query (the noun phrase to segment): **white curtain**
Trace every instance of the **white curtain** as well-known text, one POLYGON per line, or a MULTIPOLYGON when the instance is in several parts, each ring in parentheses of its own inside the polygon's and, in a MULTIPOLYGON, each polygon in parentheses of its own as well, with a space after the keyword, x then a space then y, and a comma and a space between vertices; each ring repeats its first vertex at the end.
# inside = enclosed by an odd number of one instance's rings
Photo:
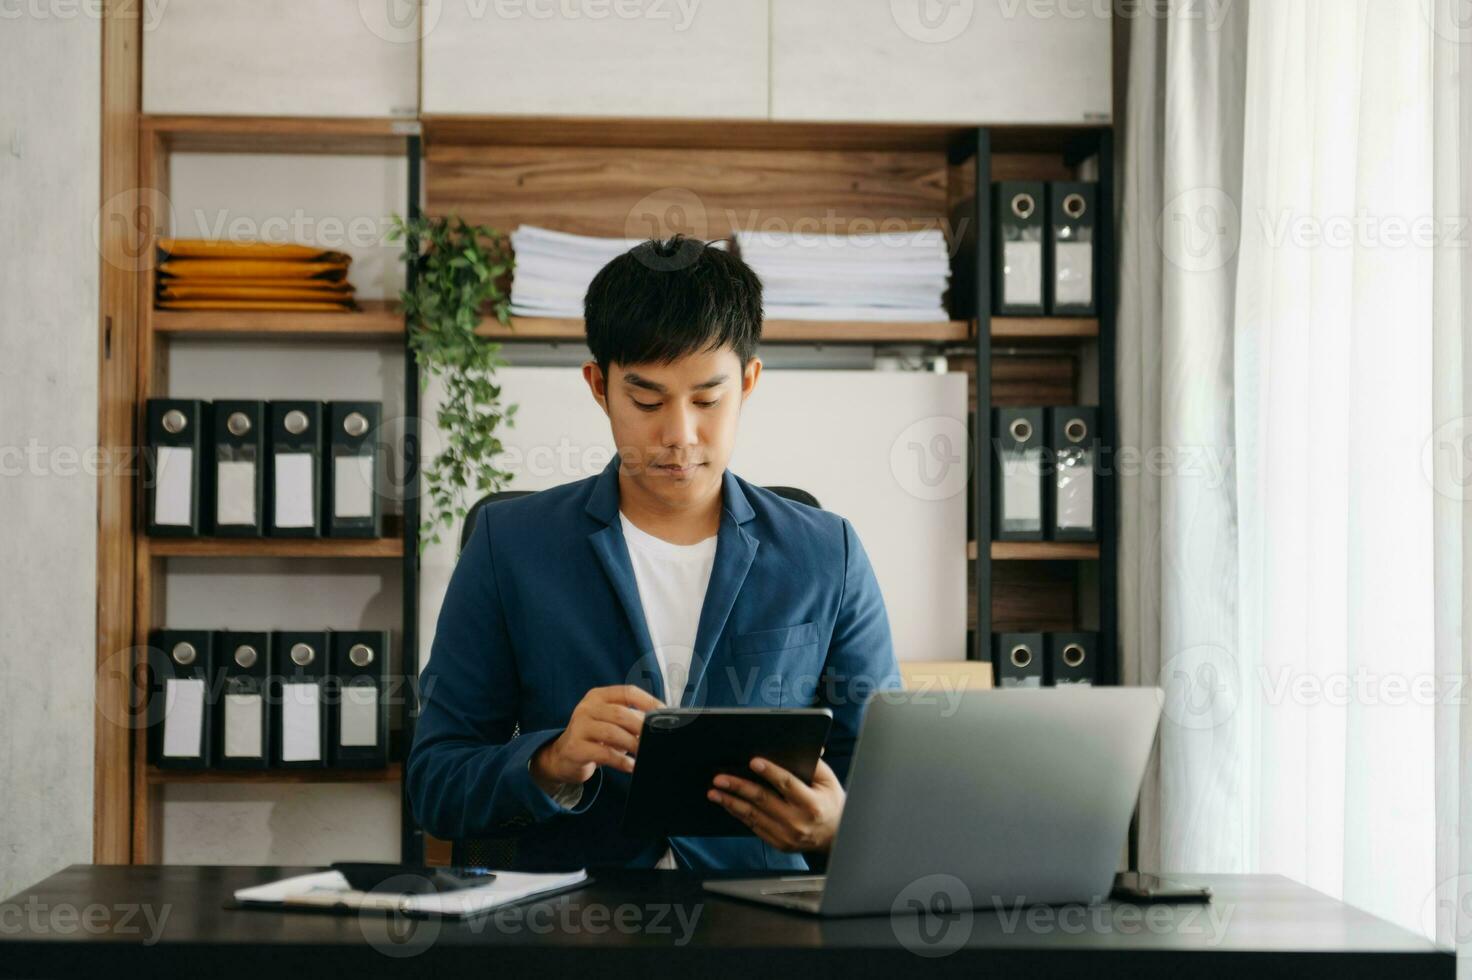
POLYGON ((1141 863, 1147 869, 1280 872, 1447 943, 1469 937, 1467 802, 1459 775, 1469 762, 1465 639, 1470 483, 1467 308, 1460 283, 1467 278, 1468 107, 1457 63, 1467 43, 1455 0, 1261 0, 1237 5, 1217 24, 1174 7, 1169 17, 1133 17, 1124 168, 1120 337, 1121 446, 1160 462, 1131 474, 1122 467, 1121 620, 1127 679, 1167 689, 1158 759, 1141 802, 1141 863))

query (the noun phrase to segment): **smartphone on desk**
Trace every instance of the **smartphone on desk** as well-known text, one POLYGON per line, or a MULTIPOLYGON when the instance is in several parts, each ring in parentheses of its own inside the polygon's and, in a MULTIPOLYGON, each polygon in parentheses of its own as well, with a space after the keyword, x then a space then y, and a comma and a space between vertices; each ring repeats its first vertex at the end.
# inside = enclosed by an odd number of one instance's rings
POLYGON ((484 867, 434 867, 414 865, 360 862, 334 862, 330 869, 340 872, 353 890, 368 892, 384 890, 405 894, 428 894, 449 892, 485 885, 495 880, 495 873, 484 867))
POLYGON ((1212 895, 1210 887, 1181 881, 1171 877, 1139 872, 1122 872, 1117 874, 1111 896, 1115 900, 1130 902, 1210 902, 1212 895))

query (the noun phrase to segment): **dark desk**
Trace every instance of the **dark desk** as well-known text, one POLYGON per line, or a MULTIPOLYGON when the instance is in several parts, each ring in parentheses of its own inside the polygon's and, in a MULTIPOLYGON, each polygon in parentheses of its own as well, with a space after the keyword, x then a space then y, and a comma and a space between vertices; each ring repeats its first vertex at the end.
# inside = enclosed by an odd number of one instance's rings
POLYGON ((0 976, 37 977, 92 974, 267 978, 280 976, 443 977, 625 977, 676 976, 693 980, 787 976, 898 977, 917 971, 936 976, 1009 977, 1251 978, 1320 976, 1454 979, 1455 958, 1418 936, 1277 876, 1201 876, 1217 892, 1212 906, 1104 906, 954 914, 951 919, 886 916, 824 921, 728 900, 701 891, 698 876, 680 872, 604 871, 587 887, 467 922, 222 909, 233 889, 311 870, 287 867, 73 866, 0 904, 0 976))

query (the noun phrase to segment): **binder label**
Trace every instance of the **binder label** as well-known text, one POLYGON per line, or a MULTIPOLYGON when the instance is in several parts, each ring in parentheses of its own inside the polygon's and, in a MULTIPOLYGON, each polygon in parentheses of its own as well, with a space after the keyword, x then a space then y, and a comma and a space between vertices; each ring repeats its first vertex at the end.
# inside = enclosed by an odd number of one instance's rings
POLYGON ((161 525, 186 526, 191 524, 191 501, 193 469, 193 449, 188 447, 158 446, 156 450, 156 479, 154 499, 154 524, 161 525))
POLYGON ((1055 305, 1088 307, 1093 304, 1092 243, 1060 242, 1055 245, 1055 305))
POLYGON ((202 744, 205 697, 205 682, 201 678, 170 679, 165 680, 164 730, 162 756, 174 758, 198 758, 203 755, 202 744))
POLYGON ((1010 306, 1029 306, 1040 305, 1043 300, 1043 250, 1042 241, 1030 241, 1004 242, 1003 302, 1010 306))
POLYGON ((254 525, 256 521, 255 465, 254 461, 219 461, 217 465, 217 509, 216 522, 221 525, 254 525))
POLYGON ((282 528, 309 528, 315 525, 313 502, 315 498, 312 468, 313 456, 309 453, 277 453, 275 457, 274 500, 274 526, 282 528))
POLYGON ((372 518, 372 497, 374 481, 375 455, 353 455, 349 456, 339 456, 334 459, 333 502, 334 516, 341 518, 372 518))
POLYGON ((378 689, 376 684, 349 684, 343 687, 339 712, 340 722, 340 732, 339 745, 346 747, 375 747, 378 743, 378 689))
POLYGON ((1069 452, 1059 453, 1059 463, 1056 473, 1056 490, 1057 528, 1062 529, 1088 530, 1094 528, 1094 474, 1091 453, 1077 451, 1069 452))
POLYGON ((1002 454, 1002 520, 1011 524, 1015 522, 1027 528, 1040 528, 1042 519, 1042 490, 1041 477, 1043 461, 1043 449, 1031 449, 1018 452, 1009 452, 1002 454))
POLYGON ((260 758, 263 754, 263 718, 264 700, 259 694, 242 694, 226 693, 224 708, 224 753, 226 757, 260 758))
POLYGON ((285 762, 319 761, 322 757, 320 718, 321 705, 320 700, 321 687, 317 682, 307 683, 286 683, 282 689, 282 736, 281 759, 285 762))

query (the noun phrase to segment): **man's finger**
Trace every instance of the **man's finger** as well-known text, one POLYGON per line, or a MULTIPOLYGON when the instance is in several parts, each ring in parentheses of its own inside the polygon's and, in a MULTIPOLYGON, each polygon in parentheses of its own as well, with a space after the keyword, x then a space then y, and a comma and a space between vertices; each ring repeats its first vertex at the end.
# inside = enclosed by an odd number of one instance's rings
POLYGON ((605 723, 614 725, 636 737, 641 734, 645 712, 627 705, 609 702, 592 705, 588 710, 588 717, 597 719, 605 723))
POLYGON ((644 689, 632 684, 625 684, 606 689, 610 692, 611 699, 618 703, 626 704, 632 707, 645 711, 655 710, 665 707, 664 703, 644 689))
POLYGON ((795 847, 788 828, 765 812, 739 797, 713 789, 708 795, 711 800, 718 803, 736 818, 746 825, 762 839, 773 846, 783 850, 790 850, 795 847))
POLYGON ((589 720, 586 729, 586 733, 589 738, 631 754, 637 754, 638 739, 623 728, 608 722, 597 720, 589 720))
POLYGON ((784 817, 792 811, 784 799, 767 788, 739 777, 727 775, 720 775, 715 778, 714 783, 718 790, 736 796, 760 809, 779 817, 784 817))
MULTIPOLYGON (((808 785, 781 766, 757 756, 750 763, 752 770, 774 787, 786 801, 810 814, 818 813, 821 805, 818 797, 808 785)), ((818 765, 826 765, 819 760, 818 765)))

